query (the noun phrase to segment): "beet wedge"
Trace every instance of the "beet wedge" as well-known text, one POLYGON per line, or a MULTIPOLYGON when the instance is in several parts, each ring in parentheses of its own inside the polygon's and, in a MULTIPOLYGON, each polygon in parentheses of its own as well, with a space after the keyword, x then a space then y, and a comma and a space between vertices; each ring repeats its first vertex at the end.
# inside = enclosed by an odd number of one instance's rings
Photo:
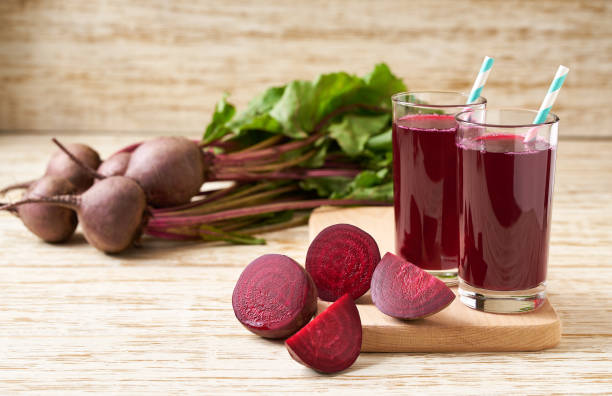
POLYGON ((401 319, 419 319, 437 313, 446 307, 455 299, 455 295, 442 281, 406 260, 391 253, 386 253, 374 271, 371 286, 371 296, 374 303, 379 310, 387 315, 401 319))
POLYGON ((267 254, 256 259, 247 266, 242 273, 233 291, 232 304, 236 317, 247 329, 256 334, 268 338, 284 338, 294 333, 305 325, 315 313, 317 308, 317 290, 310 276, 299 264, 289 257, 278 254, 267 254))
POLYGON ((327 301, 335 301, 347 292, 353 299, 357 299, 369 290, 373 272, 380 259, 380 253, 376 241, 366 232, 357 227, 347 224, 334 224, 321 231, 310 244, 307 254, 305 266, 317 286, 320 299, 327 301))
POLYGON ((359 355, 362 342, 362 328, 359 313, 353 299, 349 294, 345 294, 298 332, 286 340, 285 344, 291 357, 298 362, 317 371, 324 373, 335 373, 346 369, 352 365, 359 355))

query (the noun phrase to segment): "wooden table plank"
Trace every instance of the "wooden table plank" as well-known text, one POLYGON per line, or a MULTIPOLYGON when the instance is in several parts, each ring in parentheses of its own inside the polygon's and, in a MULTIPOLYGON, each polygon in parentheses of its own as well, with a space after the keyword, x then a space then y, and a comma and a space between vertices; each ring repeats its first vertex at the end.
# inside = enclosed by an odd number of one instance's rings
POLYGON ((341 70, 363 74, 383 60, 413 89, 469 90, 484 54, 497 59, 484 93, 492 106, 523 106, 537 109, 559 63, 572 68, 554 109, 561 116, 563 129, 567 135, 612 136, 612 114, 604 105, 612 96, 611 66, 612 62, 612 2, 604 0, 541 0, 536 2, 468 0, 411 1, 381 0, 375 2, 343 0, 339 1, 314 0, 305 2, 241 0, 207 1, 177 0, 124 1, 120 0, 2 0, 0 10, 0 129, 145 130, 191 132, 203 130, 215 103, 226 90, 241 107, 255 94, 273 84, 282 84, 294 79, 313 79, 317 74, 341 70))
MULTIPOLYGON (((303 262, 306 254, 307 226, 267 235, 269 245, 248 247, 177 244, 146 240, 143 246, 118 257, 97 253, 78 236, 68 245, 53 246, 35 240, 16 219, 6 213, 0 215, 0 394, 22 391, 69 394, 90 391, 109 393, 223 393, 244 390, 266 393, 381 392, 399 394, 420 392, 478 394, 606 393, 612 389, 612 248, 612 155, 612 141, 583 141, 565 140, 560 143, 554 202, 548 288, 550 299, 561 316, 563 335, 559 347, 538 353, 362 354, 350 371, 334 376, 321 376, 293 362, 281 342, 261 339, 248 332, 235 320, 231 307, 231 294, 235 282, 245 265, 260 254, 279 251, 303 262)), ((0 138, 0 185, 40 174, 52 147, 45 135, 1 133, 0 138)), ((145 135, 60 136, 66 142, 89 140, 104 155, 145 135)))

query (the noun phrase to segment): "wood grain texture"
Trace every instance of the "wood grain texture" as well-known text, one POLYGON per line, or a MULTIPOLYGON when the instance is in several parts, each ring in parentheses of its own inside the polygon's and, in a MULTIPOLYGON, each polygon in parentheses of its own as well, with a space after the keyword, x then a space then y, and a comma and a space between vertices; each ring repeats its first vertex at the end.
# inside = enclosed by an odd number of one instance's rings
POLYGON ((491 106, 538 107, 559 63, 572 68, 553 111, 561 116, 561 136, 612 136, 612 115, 605 105, 612 96, 612 2, 603 0, 470 1, 330 1, 318 0, 303 2, 240 0, 219 1, 165 0, 138 1, 106 0, 3 0, 0 4, 0 130, 31 129, 57 130, 168 131, 191 134, 202 130, 208 122, 215 103, 225 91, 233 93, 231 99, 241 107, 263 88, 298 78, 311 79, 320 73, 342 70, 363 74, 383 60, 413 89, 469 90, 484 54, 497 60, 484 92, 491 106))
MULTIPOLYGON (((612 387, 612 194, 612 141, 564 141, 559 145, 552 228, 548 292, 563 324, 561 343, 555 348, 537 353, 363 353, 349 371, 333 376, 322 376, 293 362, 281 342, 267 341, 248 332, 237 322, 231 308, 231 292, 244 266, 260 255, 273 252, 287 254, 303 264, 309 235, 306 226, 266 235, 269 245, 248 247, 177 244, 150 240, 120 256, 104 256, 86 244, 80 233, 67 245, 50 245, 37 241, 14 217, 0 212, 0 394, 81 394, 86 391, 110 394, 225 394, 241 391, 269 394, 354 393, 417 394, 607 394, 612 387)), ((0 185, 39 176, 53 147, 45 134, 0 133, 0 185)), ((148 135, 109 135, 58 135, 65 142, 88 141, 105 156, 122 146, 148 135)))
MULTIPOLYGON (((467 307, 456 298, 448 307, 433 315, 423 319, 412 321, 403 321, 385 315, 374 306, 369 292, 356 301, 360 315, 363 331, 362 351, 367 352, 492 352, 537 351, 554 347, 560 342, 561 325, 559 318, 551 304, 547 300, 537 311, 520 315, 498 315, 476 311, 467 307)), ((368 232, 376 241, 382 256, 387 252, 395 252, 394 243, 394 224, 393 207, 358 207, 349 208, 323 207, 315 210, 309 218, 309 240, 312 241, 320 231, 333 224, 344 223, 354 225, 368 232)), ((331 304, 320 300, 318 307, 319 314, 331 304)), ((457 288, 453 286, 453 291, 457 295, 457 288)))

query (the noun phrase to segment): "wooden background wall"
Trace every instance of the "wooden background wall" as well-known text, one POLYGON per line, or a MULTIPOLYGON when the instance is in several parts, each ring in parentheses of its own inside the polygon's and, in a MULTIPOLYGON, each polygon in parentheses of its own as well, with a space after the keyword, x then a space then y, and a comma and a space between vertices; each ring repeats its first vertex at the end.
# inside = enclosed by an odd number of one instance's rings
POLYGON ((297 1, 95 0, 1 0, 0 5, 0 130, 41 130, 117 132, 140 131, 199 134, 208 121, 214 104, 225 90, 232 94, 231 100, 240 106, 265 87, 298 78, 309 79, 320 73, 341 70, 364 74, 377 62, 384 61, 414 89, 468 90, 485 53, 497 59, 485 91, 491 105, 537 108, 559 64, 572 68, 554 110, 562 117, 561 136, 612 136, 612 112, 608 107, 612 98, 612 1, 597 0, 569 1, 492 1, 488 0, 394 1, 297 1))

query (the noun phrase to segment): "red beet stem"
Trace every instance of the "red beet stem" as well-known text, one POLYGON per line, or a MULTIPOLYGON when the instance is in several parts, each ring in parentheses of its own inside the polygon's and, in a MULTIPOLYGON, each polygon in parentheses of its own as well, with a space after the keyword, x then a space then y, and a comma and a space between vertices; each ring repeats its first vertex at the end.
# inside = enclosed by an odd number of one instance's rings
POLYGON ((204 224, 216 221, 258 214, 289 210, 310 209, 324 205, 340 205, 344 206, 353 205, 362 205, 385 206, 390 204, 386 202, 370 200, 349 200, 319 199, 317 200, 287 202, 268 204, 246 208, 234 209, 198 216, 188 216, 166 217, 162 218, 158 217, 154 217, 150 220, 149 225, 155 227, 165 227, 189 225, 204 224))
POLYGON ((25 189, 29 188, 31 184, 35 182, 37 180, 31 180, 26 182, 22 182, 10 185, 0 190, 0 195, 3 195, 13 190, 20 189, 25 189))
POLYGON ((263 203, 271 200, 271 198, 280 196, 288 192, 295 191, 298 187, 294 185, 287 186, 271 190, 260 192, 256 194, 250 194, 246 196, 232 197, 223 200, 210 203, 209 204, 190 209, 185 210, 178 213, 170 213, 160 214, 160 216, 176 217, 177 216, 185 216, 202 215, 222 210, 228 210, 234 208, 242 207, 243 208, 251 206, 257 203, 263 203))
POLYGON ((273 145, 277 143, 286 136, 279 134, 277 134, 259 142, 244 149, 233 152, 232 154, 236 154, 256 151, 273 145))
POLYGON ((155 214, 161 214, 181 211, 193 208, 215 201, 232 193, 241 186, 237 184, 232 186, 219 190, 212 192, 203 199, 198 200, 185 204, 172 207, 155 209, 151 210, 155 214))
POLYGON ((73 154, 61 143, 55 138, 51 138, 52 142, 57 145, 60 149, 62 151, 74 162, 91 176, 96 179, 100 180, 106 178, 106 176, 102 175, 87 165, 73 154))
POLYGON ((205 199, 193 202, 187 207, 180 209, 170 208, 166 211, 154 212, 159 216, 191 215, 195 213, 203 214, 211 211, 211 207, 217 209, 219 205, 224 206, 228 203, 237 201, 240 198, 247 196, 252 197, 256 196, 261 191, 279 191, 279 189, 271 190, 269 189, 274 186, 274 182, 264 182, 243 188, 240 184, 230 187, 224 190, 219 190, 217 196, 211 196, 209 201, 205 199))
POLYGON ((0 203, 0 207, 7 207, 9 208, 5 209, 7 211, 12 213, 16 213, 17 212, 17 208, 13 207, 9 207, 11 205, 9 203, 1 202, 0 203))
POLYGON ((287 143, 274 147, 257 150, 256 151, 240 152, 222 155, 217 155, 217 161, 224 166, 228 166, 233 162, 243 163, 245 161, 250 160, 254 160, 271 157, 276 158, 281 154, 304 147, 322 137, 322 134, 316 133, 305 139, 298 141, 287 143))
POLYGON ((247 181, 269 180, 282 179, 301 179, 325 177, 345 177, 352 178, 359 174, 362 171, 358 169, 307 169, 299 168, 294 170, 277 171, 261 173, 250 173, 246 172, 226 173, 222 171, 214 175, 211 180, 216 180, 220 181, 224 180, 247 181))
MULTIPOLYGON (((255 164, 243 164, 239 167, 233 166, 224 166, 220 168, 225 171, 230 172, 247 172, 272 171, 276 171, 298 165, 304 161, 310 158, 316 154, 316 150, 310 150, 301 155, 290 160, 284 161, 277 161, 278 157, 273 159, 277 162, 263 164, 259 163, 255 164)), ((212 173, 215 173, 214 169, 212 173)), ((216 166, 219 167, 218 163, 216 166)))
POLYGON ((173 240, 185 241, 194 240, 199 240, 200 238, 196 236, 185 235, 173 233, 165 231, 154 230, 150 229, 145 229, 145 233, 149 235, 160 239, 173 240))
POLYGON ((43 203, 52 204, 74 210, 77 210, 80 204, 80 197, 76 195, 57 195, 59 196, 47 197, 29 198, 16 202, 7 204, 0 206, 0 210, 4 210, 11 211, 15 208, 22 205, 26 204, 37 203, 43 203))

